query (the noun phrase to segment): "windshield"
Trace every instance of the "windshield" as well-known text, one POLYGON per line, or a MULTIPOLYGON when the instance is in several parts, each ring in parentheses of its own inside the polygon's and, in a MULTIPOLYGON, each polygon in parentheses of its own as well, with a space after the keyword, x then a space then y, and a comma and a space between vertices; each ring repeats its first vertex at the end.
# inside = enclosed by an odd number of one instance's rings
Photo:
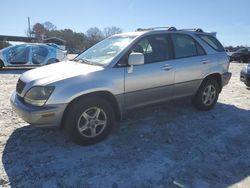
POLYGON ((103 40, 90 48, 75 58, 76 61, 80 60, 83 62, 105 66, 109 64, 116 56, 117 55, 133 40, 134 36, 114 36, 116 37, 111 37, 103 40))

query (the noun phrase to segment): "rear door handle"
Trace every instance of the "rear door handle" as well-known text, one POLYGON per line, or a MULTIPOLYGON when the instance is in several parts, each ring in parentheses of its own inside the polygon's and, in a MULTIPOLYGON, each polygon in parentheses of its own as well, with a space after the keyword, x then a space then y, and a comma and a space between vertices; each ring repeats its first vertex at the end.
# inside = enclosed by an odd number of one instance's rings
POLYGON ((172 65, 166 64, 167 65, 163 65, 161 69, 167 71, 171 70, 173 68, 172 65))
POLYGON ((206 64, 209 62, 208 59, 203 59, 202 58, 201 63, 206 64))

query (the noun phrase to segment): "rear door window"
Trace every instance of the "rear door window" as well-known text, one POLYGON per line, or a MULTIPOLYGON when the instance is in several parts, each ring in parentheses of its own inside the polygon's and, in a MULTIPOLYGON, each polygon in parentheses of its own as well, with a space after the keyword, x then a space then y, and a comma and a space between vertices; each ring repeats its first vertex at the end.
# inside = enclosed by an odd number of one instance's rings
POLYGON ((181 58, 190 57, 194 56, 205 55, 205 52, 201 46, 190 36, 186 34, 181 34, 177 33, 179 34, 171 34, 171 37, 173 45, 174 50, 175 58, 181 58))

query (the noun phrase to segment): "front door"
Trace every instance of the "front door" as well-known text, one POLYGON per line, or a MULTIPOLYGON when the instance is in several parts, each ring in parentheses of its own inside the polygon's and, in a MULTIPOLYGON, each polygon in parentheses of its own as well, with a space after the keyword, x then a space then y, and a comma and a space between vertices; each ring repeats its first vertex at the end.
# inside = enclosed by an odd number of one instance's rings
POLYGON ((143 65, 133 66, 133 70, 131 71, 129 66, 125 72, 125 95, 124 93, 125 107, 126 109, 130 109, 146 105, 157 102, 163 101, 171 97, 172 93, 172 89, 174 81, 174 72, 172 63, 170 59, 169 44, 167 35, 161 34, 148 36, 142 39, 132 47, 131 52, 136 52, 143 53, 145 61, 143 65))
POLYGON ((9 49, 8 54, 8 59, 9 63, 16 66, 19 65, 23 65, 28 63, 29 62, 29 58, 30 48, 28 45, 18 45, 14 47, 9 49))

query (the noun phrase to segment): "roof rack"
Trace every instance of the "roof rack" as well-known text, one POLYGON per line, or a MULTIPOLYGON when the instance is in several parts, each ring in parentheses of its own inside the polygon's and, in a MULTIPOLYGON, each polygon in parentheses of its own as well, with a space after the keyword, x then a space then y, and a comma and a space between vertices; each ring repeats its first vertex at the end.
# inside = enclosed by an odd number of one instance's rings
POLYGON ((180 31, 190 31, 201 32, 205 32, 200 28, 192 28, 190 29, 180 29, 180 31))
POLYGON ((191 31, 200 32, 204 32, 201 28, 197 28, 185 29, 180 29, 178 30, 174 27, 154 27, 150 28, 139 28, 135 31, 148 31, 152 30, 165 29, 169 31, 191 31))
POLYGON ((150 28, 139 28, 135 31, 144 31, 153 30, 164 29, 172 31, 176 31, 177 29, 174 27, 154 27, 150 28))

